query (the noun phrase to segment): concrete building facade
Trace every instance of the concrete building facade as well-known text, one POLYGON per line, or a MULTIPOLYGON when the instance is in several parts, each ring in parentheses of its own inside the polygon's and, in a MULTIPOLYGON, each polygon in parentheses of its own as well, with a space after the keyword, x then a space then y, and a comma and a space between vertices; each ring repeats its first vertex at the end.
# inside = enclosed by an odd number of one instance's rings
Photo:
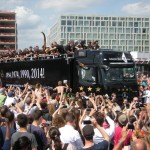
POLYGON ((124 17, 110 16, 112 17, 106 16, 91 16, 69 15, 61 15, 57 21, 53 26, 51 26, 49 34, 47 38, 47 45, 50 45, 50 43, 55 41, 57 42, 65 45, 68 41, 73 40, 71 41, 78 40, 83 40, 87 41, 85 42, 98 40, 99 44, 101 48, 106 48, 123 51, 130 51, 149 52, 150 44, 150 35, 149 37, 150 29, 150 17, 124 17))
POLYGON ((0 11, 0 52, 11 50, 16 50, 17 48, 17 30, 16 17, 16 13, 14 12, 8 12, 0 11))

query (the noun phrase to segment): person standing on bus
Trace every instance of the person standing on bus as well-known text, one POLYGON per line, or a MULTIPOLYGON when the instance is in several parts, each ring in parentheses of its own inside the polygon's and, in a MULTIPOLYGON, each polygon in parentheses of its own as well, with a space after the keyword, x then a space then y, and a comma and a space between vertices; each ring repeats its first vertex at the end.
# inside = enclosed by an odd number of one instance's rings
POLYGON ((67 86, 63 86, 62 83, 62 81, 58 81, 58 86, 52 90, 57 90, 57 94, 59 97, 61 102, 63 98, 63 96, 65 89, 69 89, 68 88, 67 82, 65 85, 67 86))

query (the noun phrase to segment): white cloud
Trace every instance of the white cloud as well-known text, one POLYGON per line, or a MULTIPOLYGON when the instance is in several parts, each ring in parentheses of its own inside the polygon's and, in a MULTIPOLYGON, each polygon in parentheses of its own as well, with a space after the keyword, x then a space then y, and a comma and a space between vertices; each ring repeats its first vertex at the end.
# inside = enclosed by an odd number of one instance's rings
POLYGON ((23 0, 1 0, 0 2, 1 6, 0 4, 0 10, 7 10, 7 11, 12 9, 13 8, 18 5, 20 5, 25 1, 23 0))
POLYGON ((122 11, 123 11, 130 15, 144 15, 149 16, 150 12, 150 3, 148 4, 149 3, 138 2, 136 3, 128 4, 124 6, 123 5, 122 11))
POLYGON ((97 5, 104 1, 105 0, 54 0, 56 1, 52 0, 39 0, 39 1, 38 5, 42 8, 47 9, 52 9, 57 11, 68 10, 73 10, 84 9, 88 7, 93 5, 97 5))
POLYGON ((40 21, 40 16, 39 16, 35 14, 34 13, 31 9, 23 7, 24 6, 17 6, 15 10, 17 19, 17 23, 20 29, 21 28, 34 28, 40 21))
POLYGON ((41 18, 30 9, 23 6, 17 6, 15 10, 17 19, 18 31, 18 48, 21 49, 19 48, 23 49, 30 46, 34 46, 39 44, 40 47, 42 43, 42 36, 41 31, 45 30, 46 26, 42 24, 41 18))

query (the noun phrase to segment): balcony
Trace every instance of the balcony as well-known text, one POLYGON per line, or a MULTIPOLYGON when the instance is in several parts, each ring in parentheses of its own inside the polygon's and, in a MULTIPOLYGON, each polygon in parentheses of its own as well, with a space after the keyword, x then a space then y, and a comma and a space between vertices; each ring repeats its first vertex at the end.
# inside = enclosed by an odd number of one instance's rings
POLYGON ((0 45, 12 45, 16 44, 16 42, 11 40, 6 40, 4 41, 0 41, 0 45))
POLYGON ((0 29, 15 29, 17 27, 14 25, 0 25, 0 29))
POLYGON ((0 17, 0 22, 3 21, 1 22, 10 21, 16 21, 15 18, 8 17, 6 18, 4 17, 0 17))
POLYGON ((17 35, 14 33, 0 33, 0 37, 15 37, 17 35))

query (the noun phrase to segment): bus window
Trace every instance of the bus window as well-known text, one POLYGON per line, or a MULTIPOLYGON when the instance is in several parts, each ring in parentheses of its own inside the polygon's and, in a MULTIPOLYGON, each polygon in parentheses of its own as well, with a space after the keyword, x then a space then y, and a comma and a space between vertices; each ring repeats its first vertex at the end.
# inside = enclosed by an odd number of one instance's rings
POLYGON ((107 81, 110 82, 114 80, 118 81, 129 80, 136 79, 135 74, 134 68, 109 68, 109 70, 104 70, 104 76, 106 83, 107 81))
POLYGON ((83 85, 89 85, 96 84, 96 68, 94 67, 79 67, 78 69, 79 83, 83 85))

